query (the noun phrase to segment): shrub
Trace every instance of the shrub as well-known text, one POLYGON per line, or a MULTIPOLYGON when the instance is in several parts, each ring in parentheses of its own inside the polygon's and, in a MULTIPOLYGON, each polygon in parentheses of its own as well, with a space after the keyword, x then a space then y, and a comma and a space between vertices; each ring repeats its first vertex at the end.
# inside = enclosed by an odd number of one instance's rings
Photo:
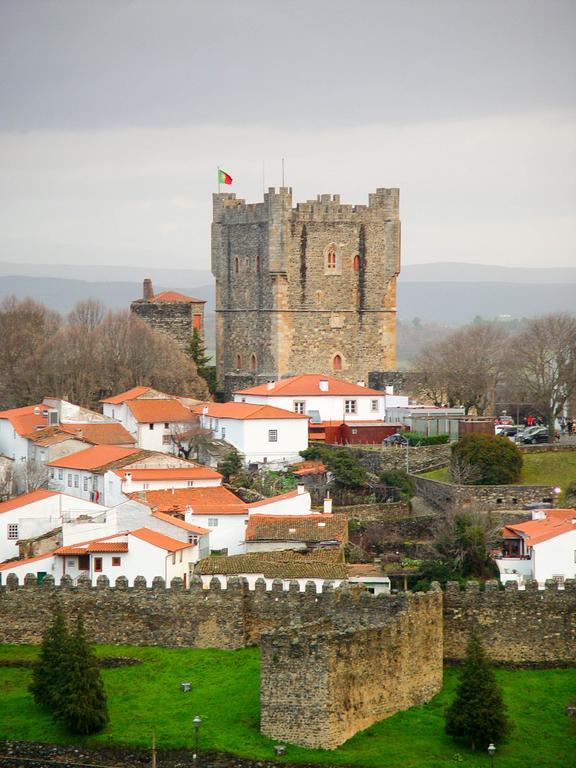
POLYGON ((449 443, 449 434, 441 434, 429 436, 416 432, 405 432, 404 434, 407 438, 410 446, 424 446, 445 444, 449 443))
POLYGON ((452 463, 461 469, 465 467, 469 468, 474 479, 466 484, 491 485, 514 483, 519 480, 522 467, 522 455, 518 447, 510 441, 495 435, 473 434, 462 438, 452 446, 452 463))
POLYGON ((218 470, 224 477, 225 481, 229 481, 232 477, 240 474, 243 468, 242 462, 238 453, 234 450, 229 453, 223 461, 218 464, 218 470))
POLYGON ((511 730, 512 724, 507 715, 500 688, 497 683, 489 659, 482 646, 478 635, 474 631, 468 643, 465 661, 460 674, 460 680, 456 693, 456 698, 446 712, 446 733, 474 750, 478 749, 486 750, 490 743, 500 743, 505 741, 511 730))
POLYGON ((401 470, 390 470, 381 473, 379 477, 381 483, 398 489, 402 500, 409 500, 415 493, 415 484, 412 478, 405 472, 401 470))

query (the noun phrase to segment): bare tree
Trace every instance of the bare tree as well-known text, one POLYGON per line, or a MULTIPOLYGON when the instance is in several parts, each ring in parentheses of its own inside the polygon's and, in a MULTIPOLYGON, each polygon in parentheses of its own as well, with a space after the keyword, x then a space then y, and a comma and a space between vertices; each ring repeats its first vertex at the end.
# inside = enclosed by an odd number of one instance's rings
POLYGON ((13 493, 14 483, 12 461, 0 456, 0 502, 9 499, 13 493))
POLYGON ((68 325, 79 327, 85 331, 91 331, 101 324, 106 314, 106 307, 101 301, 94 299, 88 299, 77 303, 69 314, 67 319, 68 325))
POLYGON ((32 491, 47 487, 49 480, 49 469, 43 464, 28 458, 26 461, 16 466, 14 470, 14 481, 16 488, 19 493, 28 493, 32 491))
POLYGON ((474 485, 481 479, 481 471, 476 467, 467 462, 463 461, 461 457, 457 456, 452 458, 449 467, 449 474, 450 480, 454 483, 462 485, 474 485))
POLYGON ((203 428, 194 423, 186 423, 176 424, 171 425, 169 438, 171 443, 176 449, 177 454, 182 457, 188 459, 193 458, 198 460, 199 451, 213 443, 213 437, 211 431, 203 428))
POLYGON ((507 334, 504 328, 499 324, 478 322, 457 330, 441 342, 432 346, 419 355, 414 362, 415 368, 423 373, 421 391, 432 399, 435 404, 447 403, 451 406, 460 405, 464 407, 466 413, 473 409, 478 415, 483 415, 494 401, 494 391, 502 375, 504 368, 504 357, 507 334))
POLYGON ((537 410, 545 417, 551 434, 555 427, 555 421, 561 414, 566 404, 576 391, 576 317, 566 314, 553 314, 529 320, 524 330, 514 337, 510 346, 510 355, 512 362, 512 374, 518 381, 537 410))

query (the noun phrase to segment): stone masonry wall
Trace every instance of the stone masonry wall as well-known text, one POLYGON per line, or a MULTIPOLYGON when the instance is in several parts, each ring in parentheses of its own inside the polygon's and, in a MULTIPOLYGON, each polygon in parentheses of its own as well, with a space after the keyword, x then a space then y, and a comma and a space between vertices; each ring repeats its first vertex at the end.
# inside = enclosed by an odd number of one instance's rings
MULTIPOLYGON (((348 450, 357 458, 362 466, 372 472, 377 473, 387 470, 406 470, 406 448, 400 447, 379 447, 372 450, 359 447, 347 446, 348 450)), ((451 445, 438 445, 411 447, 408 450, 408 467, 411 472, 420 472, 446 465, 450 462, 451 445)))
POLYGON ((261 639, 261 730, 266 736, 307 747, 333 749, 359 731, 399 711, 428 701, 442 687, 442 627, 441 594, 432 592, 427 594, 405 595, 380 600, 387 609, 377 624, 329 631, 322 623, 264 634, 261 639))
POLYGON ((177 301, 173 302, 165 301, 145 301, 141 299, 131 303, 131 311, 143 319, 155 330, 170 336, 182 350, 186 348, 192 337, 194 325, 194 315, 200 315, 202 319, 200 331, 202 334, 203 324, 204 305, 200 303, 177 301))
POLYGON ((535 502, 550 501, 554 498, 553 486, 525 486, 513 485, 479 486, 458 485, 439 481, 417 475, 412 475, 416 485, 416 493, 432 506, 441 510, 452 509, 458 510, 473 509, 479 511, 496 511, 500 509, 521 509, 522 505, 535 502))
POLYGON ((481 592, 477 583, 469 582, 465 591, 460 591, 458 583, 448 583, 444 598, 444 656, 447 661, 462 660, 465 654, 466 644, 472 629, 476 628, 492 660, 505 664, 557 666, 561 664, 576 665, 576 581, 567 579, 564 590, 559 590, 555 584, 547 584, 545 590, 538 590, 537 583, 529 584, 525 590, 518 590, 516 583, 508 582, 504 591, 498 590, 498 581, 486 582, 485 591, 481 592))

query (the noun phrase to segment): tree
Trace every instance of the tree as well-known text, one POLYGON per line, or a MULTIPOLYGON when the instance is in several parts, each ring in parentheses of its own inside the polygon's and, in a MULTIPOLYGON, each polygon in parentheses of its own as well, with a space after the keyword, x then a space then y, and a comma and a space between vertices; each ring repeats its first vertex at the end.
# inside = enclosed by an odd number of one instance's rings
POLYGON ((468 642, 466 656, 461 672, 455 699, 446 712, 446 733, 474 750, 478 749, 485 750, 490 743, 500 744, 506 740, 512 728, 512 724, 507 715, 500 688, 497 683, 489 660, 481 644, 478 634, 473 632, 468 642))
POLYGON ((215 366, 210 366, 209 364, 212 358, 206 354, 206 350, 204 341, 198 329, 194 327, 192 336, 186 350, 186 354, 194 361, 198 373, 206 382, 211 394, 214 394, 216 390, 216 371, 215 366))
POLYGON ((48 468, 40 461, 28 459, 23 463, 17 464, 13 472, 14 485, 19 493, 26 493, 43 488, 48 487, 50 477, 48 468))
POLYGON ((486 485, 494 485, 510 483, 514 483, 519 480, 523 461, 521 452, 517 446, 505 437, 495 435, 479 434, 471 434, 465 436, 451 447, 451 459, 456 469, 464 476, 465 469, 469 467, 472 472, 470 476, 479 478, 467 484, 486 485))
POLYGON ((61 695, 61 684, 67 659, 69 647, 69 637, 64 615, 61 609, 57 607, 52 621, 45 631, 43 635, 39 658, 33 668, 32 681, 29 688, 34 697, 36 703, 52 711, 58 707, 61 695))
POLYGON ((73 734, 86 735, 101 731, 109 720, 105 693, 98 662, 86 639, 82 617, 78 616, 75 631, 69 641, 69 653, 62 678, 60 682, 62 693, 58 703, 56 714, 63 722, 67 729, 73 734))
POLYGON ((498 540, 498 531, 493 525, 491 520, 488 516, 472 512, 446 513, 434 526, 434 537, 432 546, 438 562, 446 565, 451 578, 469 577, 488 578, 494 576, 495 567, 490 555, 490 551, 498 540))
POLYGON ((576 391, 576 318, 567 314, 554 314, 529 320, 524 330, 513 337, 510 347, 510 357, 512 366, 510 377, 516 379, 527 395, 529 399, 546 420, 551 436, 554 432, 556 419, 561 415, 566 404, 576 391))
POLYGON ((67 320, 69 326, 76 326, 81 328, 85 331, 91 331, 101 324, 106 315, 106 307, 101 301, 93 299, 89 299, 77 302, 69 314, 67 320))
POLYGON ((398 489, 402 500, 408 501, 415 493, 415 484, 413 480, 405 471, 399 470, 389 470, 381 473, 379 477, 381 483, 398 489))
POLYGON ((446 401, 451 406, 461 405, 467 414, 472 408, 479 415, 483 415, 494 400, 494 391, 502 377, 505 366, 505 342, 508 334, 501 325, 480 321, 455 331, 442 341, 432 345, 414 360, 414 369, 422 373, 421 392, 432 399, 435 404, 439 405, 446 401))
POLYGON ((237 475, 243 470, 243 464, 238 452, 234 450, 230 452, 224 460, 218 464, 218 471, 223 475, 226 482, 229 482, 232 477, 237 475))

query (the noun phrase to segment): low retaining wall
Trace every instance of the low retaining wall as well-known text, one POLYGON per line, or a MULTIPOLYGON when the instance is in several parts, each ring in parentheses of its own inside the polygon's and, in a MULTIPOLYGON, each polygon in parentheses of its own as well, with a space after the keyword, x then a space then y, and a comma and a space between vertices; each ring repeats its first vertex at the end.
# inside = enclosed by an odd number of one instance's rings
POLYGON ((525 504, 552 500, 554 496, 553 486, 528 486, 510 485, 480 486, 458 485, 422 477, 421 475, 412 475, 416 485, 416 493, 432 506, 440 510, 453 509, 459 510, 466 509, 472 509, 480 511, 496 511, 500 509, 509 509, 520 508, 525 504))
POLYGON ((410 518, 412 514, 409 504, 404 502, 395 502, 380 504, 376 503, 372 504, 365 504, 337 507, 334 508, 334 512, 346 514, 350 520, 356 520, 365 522, 370 521, 381 521, 396 520, 410 518))
MULTIPOLYGON (((388 470, 406 470, 406 447, 376 447, 372 450, 353 446, 346 446, 364 468, 376 474, 388 470)), ((436 445, 413 447, 408 447, 408 466, 410 471, 418 472, 447 465, 450 460, 451 451, 449 443, 444 445, 436 445)))

